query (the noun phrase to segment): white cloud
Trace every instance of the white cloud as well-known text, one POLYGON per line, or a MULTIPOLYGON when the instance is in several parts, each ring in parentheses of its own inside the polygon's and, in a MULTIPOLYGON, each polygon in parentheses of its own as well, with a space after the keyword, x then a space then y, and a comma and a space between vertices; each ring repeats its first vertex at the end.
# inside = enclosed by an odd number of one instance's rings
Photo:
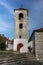
POLYGON ((0 4, 8 9, 9 13, 12 14, 14 13, 13 9, 6 3, 0 0, 0 4))
POLYGON ((39 13, 42 9, 43 11, 43 0, 39 0, 38 2, 34 2, 33 5, 33 7, 36 11, 37 9, 39 13))
POLYGON ((3 21, 4 20, 0 19, 0 31, 7 31, 10 27, 8 23, 3 21))
MULTIPOLYGON (((4 31, 4 32, 9 30, 10 28, 11 30, 11 24, 9 24, 6 20, 5 22, 4 17, 2 18, 0 14, 0 32, 3 31, 4 31)), ((1 0, 0 1, 0 5, 1 5, 8 9, 9 13, 13 15, 14 12, 12 8, 6 3, 1 0)))

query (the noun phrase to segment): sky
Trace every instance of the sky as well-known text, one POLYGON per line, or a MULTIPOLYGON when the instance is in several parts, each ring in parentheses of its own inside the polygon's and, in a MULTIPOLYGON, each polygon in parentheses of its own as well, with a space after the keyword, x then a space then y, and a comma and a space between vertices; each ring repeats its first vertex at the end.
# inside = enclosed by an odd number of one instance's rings
POLYGON ((30 37, 31 34, 33 30, 35 30, 43 27, 43 0, 22 0, 24 1, 20 0, 0 0, 0 34, 5 34, 3 35, 10 39, 14 39, 14 9, 17 9, 21 7, 21 3, 22 5, 22 7, 26 9, 28 9, 28 36, 30 37))

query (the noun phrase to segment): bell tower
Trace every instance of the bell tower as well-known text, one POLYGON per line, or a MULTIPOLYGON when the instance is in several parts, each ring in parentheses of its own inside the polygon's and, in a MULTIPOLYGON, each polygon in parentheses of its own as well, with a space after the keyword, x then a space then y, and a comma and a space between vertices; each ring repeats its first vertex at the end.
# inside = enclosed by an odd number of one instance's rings
POLYGON ((24 46, 20 48, 20 46, 19 47, 20 49, 19 50, 21 52, 26 52, 27 50, 26 51, 23 49, 26 47, 28 38, 28 32, 27 28, 28 22, 27 23, 28 18, 27 20, 28 16, 28 10, 23 8, 18 8, 20 9, 15 9, 14 11, 15 17, 14 30, 14 41, 13 50, 16 51, 18 50, 17 47, 20 43, 22 45, 24 46), (24 50, 24 51, 23 51, 23 50, 24 50))

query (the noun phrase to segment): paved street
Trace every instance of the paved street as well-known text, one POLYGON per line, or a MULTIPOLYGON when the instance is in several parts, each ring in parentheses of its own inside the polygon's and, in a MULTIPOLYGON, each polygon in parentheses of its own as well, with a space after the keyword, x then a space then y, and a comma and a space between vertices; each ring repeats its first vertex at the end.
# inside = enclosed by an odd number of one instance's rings
POLYGON ((36 60, 36 59, 33 54, 29 53, 17 54, 11 53, 13 52, 7 52, 9 53, 6 52, 4 53, 0 53, 0 65, 43 65, 43 63, 40 62, 36 60))

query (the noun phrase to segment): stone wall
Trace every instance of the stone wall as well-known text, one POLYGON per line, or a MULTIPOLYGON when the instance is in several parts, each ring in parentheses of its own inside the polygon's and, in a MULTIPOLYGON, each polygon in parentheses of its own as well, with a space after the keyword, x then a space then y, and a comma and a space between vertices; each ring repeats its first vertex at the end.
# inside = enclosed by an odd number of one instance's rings
POLYGON ((38 59, 43 60, 43 32, 35 32, 35 49, 36 57, 38 60, 40 60, 38 59))
POLYGON ((31 38, 32 44, 33 45, 32 48, 33 52, 35 55, 38 61, 39 60, 43 60, 43 32, 34 32, 31 38))
POLYGON ((22 38, 26 39, 28 37, 28 33, 27 28, 28 24, 27 19, 28 21, 27 16, 27 11, 25 10, 19 10, 18 12, 18 10, 14 12, 15 14, 15 18, 14 29, 15 33, 14 34, 14 39, 18 39, 21 34, 22 38), (23 13, 24 17, 23 15, 23 20, 19 20, 19 14, 22 13, 23 13), (19 24, 22 23, 23 25, 23 29, 19 29, 19 24))

